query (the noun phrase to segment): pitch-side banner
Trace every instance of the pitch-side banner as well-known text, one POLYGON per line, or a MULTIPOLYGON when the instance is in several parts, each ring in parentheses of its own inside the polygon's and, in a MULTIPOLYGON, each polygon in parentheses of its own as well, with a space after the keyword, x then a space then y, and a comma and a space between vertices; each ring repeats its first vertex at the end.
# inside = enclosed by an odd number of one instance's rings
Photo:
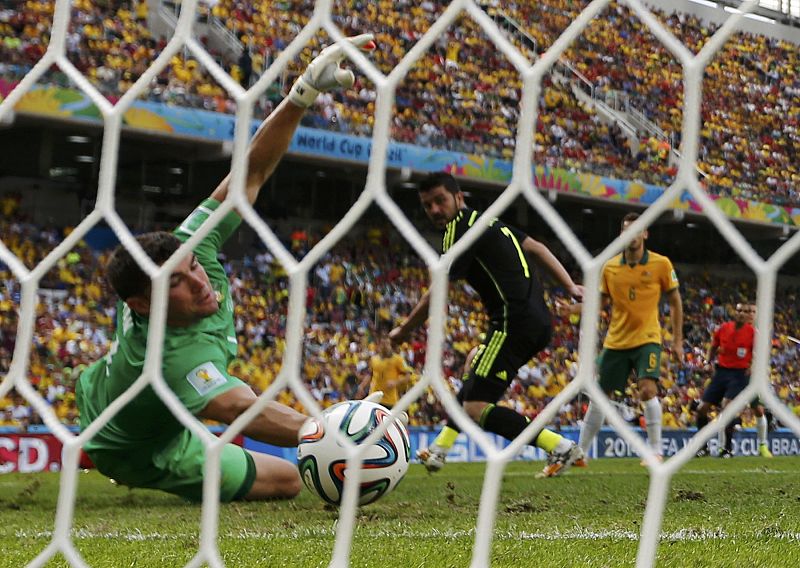
MULTIPOLYGON (((27 473, 60 471, 62 443, 53 435, 48 433, 1 433, 0 438, 0 474, 15 472, 27 473)), ((633 457, 637 455, 627 442, 610 429, 603 428, 590 451, 590 457, 612 458, 633 457)), ((461 434, 447 457, 449 462, 486 462, 486 455, 476 442, 461 434)), ((770 433, 769 446, 775 456, 800 456, 800 440, 790 430, 782 430, 770 433)), ((245 448, 281 457, 291 461, 296 461, 296 449, 276 447, 246 438, 237 437, 233 443, 243 443, 245 448)), ((735 434, 733 444, 734 456, 758 456, 758 448, 754 431, 742 431, 735 434)), ((671 456, 687 445, 694 431, 665 431, 662 450, 665 456, 671 456)), ((435 438, 437 431, 421 428, 409 428, 412 458, 418 448, 427 447, 435 438)), ((529 461, 546 459, 543 450, 528 446, 516 459, 529 461)), ((568 438, 576 441, 579 433, 575 428, 560 432, 568 438)), ((502 438, 493 435, 489 437, 498 449, 508 444, 502 438)), ((710 442, 712 454, 718 449, 717 441, 714 437, 710 442)))
MULTIPOLYGON (((625 457, 633 457, 637 455, 627 442, 612 429, 603 427, 589 453, 591 458, 602 457, 614 458, 625 457)), ((448 462, 486 462, 486 454, 476 442, 461 433, 448 456, 448 462)), ((800 440, 790 430, 771 431, 769 443, 772 453, 777 456, 800 456, 800 440)), ((691 430, 664 431, 662 449, 663 455, 670 457, 687 445, 695 431, 691 430)), ((735 434, 733 444, 734 456, 758 456, 758 449, 755 431, 744 430, 735 434)), ((409 429, 412 458, 418 448, 427 447, 435 439, 437 431, 413 427, 409 429)), ((296 459, 295 450, 291 448, 278 448, 245 438, 246 448, 292 460, 296 459)), ((528 446, 522 452, 517 459, 522 460, 544 460, 546 456, 542 450, 528 446)), ((560 433, 571 440, 577 441, 579 433, 577 429, 565 429, 560 433)), ((498 436, 490 435, 493 444, 498 448, 505 447, 508 443, 498 436)), ((717 441, 716 437, 709 442, 713 454, 717 449, 717 441)), ((633 429, 639 436, 645 436, 640 429, 633 429)))
POLYGON ((61 467, 61 454, 62 444, 53 434, 0 434, 0 474, 15 472, 26 473, 48 471, 59 471, 61 467))
MULTIPOLYGON (((0 433, 0 474, 16 472, 22 473, 53 472, 60 471, 61 465, 62 443, 55 435, 48 433, 41 433, 44 428, 34 433, 0 433)), ((244 437, 240 435, 233 439, 234 444, 243 445, 244 437)), ((81 462, 81 467, 91 467, 91 462, 84 457, 81 462)), ((212 433, 218 434, 222 429, 212 428, 212 433)))

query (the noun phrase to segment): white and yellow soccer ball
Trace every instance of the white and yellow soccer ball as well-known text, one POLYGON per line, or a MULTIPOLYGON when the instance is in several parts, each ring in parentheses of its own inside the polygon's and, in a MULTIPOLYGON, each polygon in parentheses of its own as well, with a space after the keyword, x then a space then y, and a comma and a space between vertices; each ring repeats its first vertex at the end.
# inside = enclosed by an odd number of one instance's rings
POLYGON ((299 470, 306 487, 330 504, 339 505, 342 499, 347 471, 347 461, 344 447, 335 437, 336 430, 356 444, 361 444, 382 422, 391 421, 383 436, 368 448, 364 455, 360 485, 359 504, 364 505, 375 501, 395 488, 407 472, 410 458, 410 447, 407 429, 400 420, 392 419, 389 410, 377 403, 363 400, 341 402, 325 410, 321 420, 314 419, 307 421, 301 430, 297 453, 299 470))

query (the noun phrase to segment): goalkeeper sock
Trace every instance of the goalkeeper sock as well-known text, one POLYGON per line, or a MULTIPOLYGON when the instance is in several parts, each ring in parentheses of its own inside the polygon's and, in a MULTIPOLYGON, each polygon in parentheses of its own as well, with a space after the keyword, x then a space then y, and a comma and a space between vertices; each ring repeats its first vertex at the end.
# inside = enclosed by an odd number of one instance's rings
POLYGON ((763 415, 757 418, 757 439, 759 446, 768 444, 768 421, 766 415, 763 415))
POLYGON ((660 401, 656 396, 644 402, 644 412, 645 422, 649 445, 654 452, 658 455, 662 455, 662 409, 660 401))
POLYGON ((601 409, 594 404, 590 402, 584 420, 584 424, 580 431, 579 446, 588 456, 589 449, 602 426, 604 421, 604 416, 601 409))

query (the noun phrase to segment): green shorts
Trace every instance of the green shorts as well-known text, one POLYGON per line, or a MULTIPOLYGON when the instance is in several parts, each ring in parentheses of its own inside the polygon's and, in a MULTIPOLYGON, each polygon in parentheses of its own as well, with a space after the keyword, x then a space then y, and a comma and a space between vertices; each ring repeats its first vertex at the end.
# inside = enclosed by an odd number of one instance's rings
MULTIPOLYGON (((151 448, 134 447, 123 450, 91 449, 87 453, 99 471, 120 484, 131 487, 157 489, 197 502, 202 500, 205 451, 202 441, 187 429, 165 447, 151 448)), ((221 462, 220 501, 227 502, 243 498, 252 488, 256 475, 254 458, 243 448, 233 444, 228 444, 222 449, 221 462)))
POLYGON ((598 361, 599 383, 604 392, 611 393, 617 391, 624 393, 632 370, 637 379, 646 378, 659 379, 660 373, 661 345, 653 343, 649 343, 632 349, 620 350, 604 348, 600 354, 598 361))

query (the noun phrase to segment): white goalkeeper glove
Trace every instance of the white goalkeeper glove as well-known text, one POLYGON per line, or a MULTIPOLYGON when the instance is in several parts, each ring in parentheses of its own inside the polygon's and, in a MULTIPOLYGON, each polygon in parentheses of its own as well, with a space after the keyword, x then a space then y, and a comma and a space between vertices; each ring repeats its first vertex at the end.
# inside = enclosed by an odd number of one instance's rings
MULTIPOLYGON (((350 88, 354 83, 355 77, 351 70, 341 68, 340 65, 346 54, 340 45, 334 44, 323 49, 317 57, 313 59, 301 77, 296 80, 288 96, 290 101, 300 107, 307 108, 315 101, 319 93, 338 88, 350 88)), ((376 46, 373 34, 367 33, 345 39, 365 52, 373 51, 376 46)))
MULTIPOLYGON (((383 397, 383 391, 375 391, 364 399, 362 399, 366 401, 380 404, 383 397)), ((409 421, 409 417, 406 411, 401 411, 399 414, 397 419, 405 426, 408 426, 409 421)))
POLYGON ((365 401, 380 404, 381 401, 383 397, 383 391, 375 391, 363 399, 365 401))

